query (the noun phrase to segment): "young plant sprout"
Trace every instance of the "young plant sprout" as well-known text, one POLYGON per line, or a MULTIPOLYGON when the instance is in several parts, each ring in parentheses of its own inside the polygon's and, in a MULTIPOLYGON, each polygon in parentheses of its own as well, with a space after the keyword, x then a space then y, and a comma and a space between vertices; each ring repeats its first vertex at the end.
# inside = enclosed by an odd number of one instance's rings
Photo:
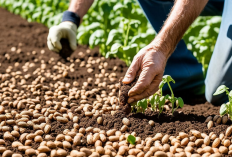
POLYGON ((138 101, 137 106, 137 112, 141 112, 144 113, 148 106, 148 104, 147 99, 141 99, 143 100, 138 101))
POLYGON ((170 75, 166 75, 164 76, 163 76, 162 80, 159 85, 160 93, 156 93, 149 98, 148 100, 146 99, 141 100, 136 103, 133 104, 133 111, 137 110, 137 112, 142 112, 143 114, 148 106, 148 102, 150 104, 153 111, 155 111, 159 110, 159 116, 163 111, 164 107, 166 99, 167 100, 169 100, 172 104, 172 114, 173 114, 175 110, 179 107, 183 108, 184 103, 182 99, 183 98, 178 97, 178 98, 175 97, 172 89, 170 83, 171 82, 176 83, 170 75), (168 95, 164 96, 163 95, 162 89, 165 84, 167 84, 171 92, 171 96, 167 94, 168 95), (176 104, 176 109, 175 107, 176 104))
POLYGON ((127 140, 130 144, 135 145, 136 139, 133 135, 129 135, 127 138, 127 140))
MULTIPOLYGON (((180 97, 177 98, 175 97, 172 89, 170 83, 171 82, 175 83, 175 82, 171 76, 169 75, 164 75, 161 82, 160 83, 159 87, 161 95, 162 97, 163 92, 162 94, 162 89, 165 84, 167 83, 169 88, 171 92, 171 96, 167 95, 164 97, 167 99, 172 103, 172 114, 173 114, 175 110, 179 107, 181 107, 182 108, 184 104, 183 99, 180 97), (175 102, 176 104, 176 109, 175 106, 175 102)), ((163 102, 160 104, 164 105, 163 102)), ((160 114, 162 111, 161 109, 161 111, 160 114)))
POLYGON ((213 95, 218 95, 224 93, 225 91, 228 96, 229 102, 225 104, 225 103, 221 105, 220 110, 220 115, 224 115, 227 114, 231 117, 229 118, 232 119, 232 89, 229 93, 229 88, 224 85, 222 85, 218 87, 216 91, 213 95))

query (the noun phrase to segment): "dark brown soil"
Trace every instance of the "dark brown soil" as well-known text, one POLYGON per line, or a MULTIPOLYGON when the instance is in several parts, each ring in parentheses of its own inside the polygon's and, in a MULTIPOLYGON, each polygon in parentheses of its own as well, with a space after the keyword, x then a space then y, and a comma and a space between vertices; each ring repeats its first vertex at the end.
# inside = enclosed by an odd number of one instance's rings
POLYGON ((134 81, 129 84, 125 84, 122 82, 123 78, 120 78, 119 82, 120 84, 119 100, 120 105, 123 111, 127 114, 129 114, 131 111, 131 105, 127 103, 129 97, 128 94, 129 90, 135 85, 138 79, 138 76, 134 81))
POLYGON ((72 55, 73 51, 70 46, 69 43, 70 42, 66 39, 61 39, 61 42, 60 40, 62 47, 62 48, 60 52, 59 51, 59 55, 65 59, 66 59, 72 55))
MULTIPOLYGON (((46 40, 48 32, 48 28, 38 23, 30 23, 18 16, 12 14, 5 10, 0 8, 0 59, 0 74, 5 74, 8 67, 12 65, 12 71, 21 71, 23 76, 34 72, 37 68, 41 66, 41 62, 46 63, 46 69, 50 69, 50 72, 56 74, 57 70, 52 68, 53 66, 50 59, 53 58, 53 62, 57 63, 59 62, 68 66, 72 65, 72 62, 77 60, 74 67, 75 71, 73 72, 69 72, 67 77, 58 80, 69 84, 70 82, 72 88, 74 81, 78 81, 80 85, 90 77, 96 80, 95 75, 100 73, 99 65, 96 63, 92 73, 88 73, 86 67, 79 67, 80 63, 84 61, 87 62, 88 58, 92 56, 94 60, 101 58, 101 61, 109 63, 106 69, 106 73, 112 73, 115 66, 117 68, 114 72, 118 75, 114 81, 105 80, 106 84, 109 85, 118 83, 119 78, 123 77, 127 69, 126 64, 118 59, 103 59, 96 48, 88 52, 88 46, 79 46, 75 52, 71 54, 70 59, 64 59, 56 53, 52 52, 47 49, 46 40), (26 72, 22 71, 22 66, 23 67, 28 62, 33 62, 35 65, 26 72), (20 52, 11 51, 11 47, 21 48, 20 52), (16 62, 18 62, 19 66, 14 66, 16 62), (36 53, 32 53, 32 51, 36 51, 36 53)), ((103 115, 103 125, 98 125, 96 121, 96 117, 85 117, 83 111, 73 113, 79 116, 80 121, 79 123, 80 127, 89 127, 87 126, 98 127, 106 130, 114 128, 120 129, 122 125, 122 117, 128 117, 131 123, 128 132, 134 132, 143 139, 149 136, 153 136, 159 132, 166 134, 176 135, 181 131, 188 133, 191 129, 195 129, 207 133, 212 131, 218 134, 225 131, 225 130, 231 122, 229 121, 227 125, 214 125, 214 127, 209 130, 207 128, 207 124, 204 122, 207 116, 219 114, 219 107, 216 107, 206 102, 207 103, 192 105, 185 105, 182 109, 178 109, 179 113, 174 116, 166 114, 161 114, 158 118, 158 114, 149 110, 143 114, 139 113, 135 114, 131 113, 127 115, 123 112, 118 112, 113 116, 109 114, 103 115), (148 123, 149 119, 155 121, 155 126, 151 127, 148 123)), ((72 129, 72 121, 65 125, 55 121, 51 121, 52 129, 50 134, 54 137, 65 129, 72 129)), ((101 91, 112 92, 108 87, 99 87, 99 91, 100 92, 88 95, 87 102, 91 104, 96 98, 96 94, 100 94, 101 91)), ((128 98, 126 94, 131 86, 130 84, 128 87, 123 85, 121 89, 123 93, 123 98, 119 96, 123 106, 128 98)), ((52 77, 48 77, 42 84, 47 86, 58 81, 52 77)), ((25 84, 29 84, 39 76, 36 74, 29 77, 25 84)), ((46 101, 43 96, 45 91, 41 91, 41 104, 44 108, 46 101)), ((15 148, 11 148, 11 142, 7 142, 7 148, 15 152, 20 152, 15 148)), ((98 88, 96 84, 93 83, 88 85, 87 89, 98 88)), ((30 98, 35 98, 31 91, 26 91, 30 98)), ((80 97, 75 100, 70 100, 70 103, 79 103, 80 97)), ((32 147, 36 149, 38 148, 38 143, 33 143, 32 147)), ((20 90, 22 87, 19 82, 15 88, 20 90)), ((90 147, 86 143, 84 138, 83 146, 90 147)), ((0 140, 4 137, 2 131, 0 134, 0 140)), ((15 81, 20 82, 22 78, 18 77, 15 81)), ((32 129, 28 129, 27 132, 35 132, 32 129)), ((55 87, 50 87, 50 90, 55 90, 55 87)), ((81 147, 73 147, 73 149, 78 149, 81 147)), ((4 93, 3 92, 0 88, 0 93, 4 93)), ((9 106, 7 109, 12 110, 9 106)), ((2 101, 0 98, 0 104, 2 101)))

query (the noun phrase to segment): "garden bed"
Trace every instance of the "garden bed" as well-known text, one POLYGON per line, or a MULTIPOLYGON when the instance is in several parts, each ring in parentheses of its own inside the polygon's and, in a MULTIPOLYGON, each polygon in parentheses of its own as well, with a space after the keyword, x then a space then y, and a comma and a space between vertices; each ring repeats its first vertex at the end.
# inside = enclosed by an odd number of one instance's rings
MULTIPOLYGON (((123 127, 122 119, 126 117, 131 122, 125 133, 132 133, 144 140, 154 137, 157 133, 167 134, 171 136, 178 136, 180 131, 189 134, 192 129, 197 130, 208 135, 213 132, 218 136, 222 133, 224 133, 231 122, 229 121, 225 124, 215 124, 212 128, 208 129, 205 121, 208 116, 214 116, 219 114, 219 108, 207 103, 192 105, 185 104, 183 108, 177 110, 178 112, 173 116, 165 113, 160 115, 148 109, 145 114, 139 113, 131 113, 127 115, 119 110, 119 106, 117 100, 119 89, 119 79, 124 76, 127 69, 126 64, 118 59, 104 59, 99 53, 97 48, 92 50, 85 46, 78 46, 77 50, 67 59, 62 58, 59 54, 49 51, 46 44, 48 31, 48 28, 38 23, 29 23, 20 17, 0 8, 0 29, 1 33, 0 38, 0 81, 1 85, 0 92, 0 102, 3 109, 0 114, 11 115, 1 122, 1 126, 0 139, 5 139, 5 144, 0 144, 7 149, 15 153, 23 154, 23 156, 32 156, 34 155, 25 155, 25 150, 20 149, 12 146, 13 141, 22 141, 21 143, 29 146, 36 151, 43 141, 55 141, 60 133, 66 135, 73 137, 67 132, 81 132, 80 128, 91 129, 90 127, 96 128, 107 131, 111 129, 119 130, 123 127), (28 138, 20 139, 24 133, 33 134, 38 130, 43 130, 47 124, 50 131, 41 135, 42 141, 28 138), (8 130, 11 134, 13 130, 19 132, 20 136, 13 136, 13 140, 3 137, 8 130), (26 122, 31 121, 34 125, 28 123, 19 125, 20 118, 27 118, 26 122), (29 116, 22 114, 22 111, 31 111, 27 114, 35 113, 29 116), (148 123, 151 120, 155 121, 153 127, 148 123), (98 117, 102 117, 102 123, 98 124, 98 117), (57 120, 59 116, 67 118, 63 120, 57 120), (78 128, 74 128, 74 124, 78 124, 78 128), (11 125, 9 120, 14 120, 11 125), (18 129, 13 127, 18 125, 18 129), (78 116, 77 120, 73 118, 78 116)), ((54 149, 63 148, 68 154, 73 150, 79 150, 84 147, 95 149, 94 144, 90 144, 86 139, 89 134, 84 133, 80 144, 76 145, 71 142, 71 147, 56 146, 54 149)), ((197 147, 194 147, 192 154, 197 153, 197 147)), ((39 153, 44 155, 43 152, 38 151, 34 153, 39 153)), ((45 153, 49 156, 51 151, 45 153)), ((106 144, 103 142, 102 147, 106 144)))

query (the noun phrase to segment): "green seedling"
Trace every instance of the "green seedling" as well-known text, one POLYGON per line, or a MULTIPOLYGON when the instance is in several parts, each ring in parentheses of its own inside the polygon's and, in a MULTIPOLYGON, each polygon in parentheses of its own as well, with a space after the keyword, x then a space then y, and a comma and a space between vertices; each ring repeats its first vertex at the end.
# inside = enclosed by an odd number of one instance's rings
POLYGON ((127 140, 130 144, 135 145, 136 139, 133 135, 129 135, 127 138, 127 140))
POLYGON ((175 82, 171 76, 169 75, 164 75, 161 82, 160 83, 159 88, 162 96, 162 90, 163 86, 167 83, 169 88, 171 92, 171 96, 167 95, 165 96, 167 100, 168 99, 172 104, 172 114, 173 114, 175 110, 179 107, 181 107, 182 108, 184 104, 183 99, 179 97, 180 98, 177 98, 175 97, 172 89, 170 84, 171 82, 175 83, 175 82), (175 105, 176 103, 176 107, 175 109, 175 105))
POLYGON ((147 99, 143 99, 137 102, 137 107, 136 105, 137 109, 137 112, 141 112, 144 113, 148 106, 147 99))
POLYGON ((148 106, 148 104, 150 104, 153 111, 159 111, 159 116, 163 111, 166 99, 167 100, 169 100, 172 104, 172 114, 173 114, 175 110, 179 107, 183 108, 184 103, 181 97, 177 98, 175 97, 172 89, 170 83, 171 82, 175 83, 171 76, 167 75, 165 75, 162 80, 159 86, 160 92, 160 94, 156 93, 153 95, 148 99, 143 99, 139 101, 136 103, 131 104, 132 108, 132 112, 135 112, 136 109, 137 113, 140 112, 144 113, 148 106), (163 96, 162 90, 163 86, 167 83, 171 92, 171 96, 169 95, 163 96), (176 104, 176 109, 175 107, 176 104))
POLYGON ((213 96, 221 94, 225 92, 226 92, 226 93, 228 96, 229 102, 225 104, 222 104, 220 108, 220 115, 230 114, 229 115, 231 120, 232 118, 232 89, 229 93, 229 88, 224 85, 222 85, 218 87, 216 91, 213 95, 215 95, 213 96))

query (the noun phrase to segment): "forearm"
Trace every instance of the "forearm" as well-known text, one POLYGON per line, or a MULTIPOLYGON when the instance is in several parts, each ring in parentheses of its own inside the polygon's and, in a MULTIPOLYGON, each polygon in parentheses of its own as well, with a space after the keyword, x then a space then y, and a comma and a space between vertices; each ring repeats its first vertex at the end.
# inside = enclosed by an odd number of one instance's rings
POLYGON ((84 15, 85 15, 92 4, 94 0, 71 0, 68 11, 71 11, 79 15, 81 19, 82 19, 84 15))
POLYGON ((208 0, 176 0, 174 5, 170 13, 161 30, 158 34, 155 39, 151 44, 155 43, 153 44, 154 48, 159 49, 168 57, 172 54, 175 49, 176 46, 181 39, 188 28, 199 15, 205 6, 207 4, 208 0))

